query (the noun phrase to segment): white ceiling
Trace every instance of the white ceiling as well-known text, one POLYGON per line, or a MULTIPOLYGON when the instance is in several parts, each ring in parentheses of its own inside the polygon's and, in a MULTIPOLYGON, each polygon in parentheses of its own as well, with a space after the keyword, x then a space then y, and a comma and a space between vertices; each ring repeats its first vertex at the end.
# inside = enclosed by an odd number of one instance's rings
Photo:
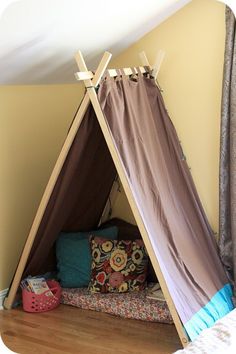
POLYGON ((98 61, 105 50, 110 51, 113 55, 117 55, 187 3, 192 0, 146 0, 141 2, 132 0, 20 0, 0 0, 0 84, 39 84, 68 83, 75 82, 74 73, 77 69, 73 56, 77 50, 81 50, 90 69, 96 68, 98 61))

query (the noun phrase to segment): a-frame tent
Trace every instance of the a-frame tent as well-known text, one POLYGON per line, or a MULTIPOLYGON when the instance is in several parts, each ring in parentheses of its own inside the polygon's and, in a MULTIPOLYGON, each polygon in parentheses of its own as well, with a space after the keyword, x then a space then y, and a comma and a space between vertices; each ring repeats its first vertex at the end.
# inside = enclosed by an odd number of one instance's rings
MULTIPOLYGON (((91 171, 79 160, 77 167, 67 160, 69 155, 74 153, 77 159, 86 154, 86 161, 91 165, 98 161, 101 167, 103 182, 110 190, 117 171, 125 192, 168 305, 181 341, 184 346, 205 328, 213 325, 215 321, 229 312, 233 307, 231 299, 232 291, 217 253, 217 245, 203 210, 195 188, 176 133, 165 108, 161 94, 150 73, 150 68, 144 67, 130 69, 106 70, 112 54, 105 52, 95 74, 87 70, 82 55, 79 51, 75 57, 80 70, 76 75, 78 80, 83 80, 86 88, 86 93, 74 119, 45 191, 27 240, 7 297, 4 303, 5 308, 11 309, 23 274, 27 275, 33 269, 32 265, 44 263, 45 237, 50 236, 51 243, 56 240, 57 235, 61 230, 59 224, 69 204, 66 194, 69 190, 75 200, 76 194, 70 188, 68 175, 75 173, 77 185, 79 176, 92 187, 92 178, 102 181, 97 177, 99 165, 91 171), (94 139, 92 132, 100 137, 95 147, 89 143, 94 139), (39 242, 44 233, 44 243, 39 242), (41 256, 36 258, 40 248, 41 256), (108 165, 113 166, 107 173, 108 165), (60 203, 58 195, 62 196, 60 203), (79 147, 76 152, 76 143, 79 147)), ((98 200, 99 186, 95 186, 94 193, 88 193, 89 203, 97 206, 98 213, 92 222, 101 216, 107 194, 101 202, 98 200)), ((75 216, 70 214, 67 218, 87 220, 88 225, 89 216, 83 212, 75 216)), ((73 204, 80 208, 74 199, 73 204)), ((79 191, 84 194, 84 187, 79 191)))

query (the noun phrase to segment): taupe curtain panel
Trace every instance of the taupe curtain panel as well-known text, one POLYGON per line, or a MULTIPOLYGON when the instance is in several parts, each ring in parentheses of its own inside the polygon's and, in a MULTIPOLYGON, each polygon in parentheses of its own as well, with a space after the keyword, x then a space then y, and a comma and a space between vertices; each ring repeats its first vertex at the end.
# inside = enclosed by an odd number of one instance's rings
POLYGON ((197 193, 181 148, 175 129, 168 115, 161 95, 154 81, 139 74, 137 81, 127 78, 124 74, 121 78, 104 80, 98 92, 98 97, 117 150, 121 160, 133 194, 145 225, 151 242, 163 273, 177 310, 190 338, 194 339, 201 330, 213 324, 215 320, 219 318, 232 309, 231 290, 217 251, 217 245, 207 220, 197 193))
POLYGON ((235 32, 236 28, 235 23, 235 17, 231 10, 226 6, 226 40, 224 64, 224 71, 222 101, 221 128, 220 168, 220 210, 219 245, 221 257, 229 278, 234 287, 234 301, 236 304, 236 292, 235 288, 236 282, 236 199, 236 39, 235 32))

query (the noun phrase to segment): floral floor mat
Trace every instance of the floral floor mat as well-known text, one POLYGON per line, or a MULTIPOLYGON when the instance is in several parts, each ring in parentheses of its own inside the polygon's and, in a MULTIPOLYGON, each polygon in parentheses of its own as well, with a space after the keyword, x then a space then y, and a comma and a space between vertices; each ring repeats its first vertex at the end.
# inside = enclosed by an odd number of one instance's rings
POLYGON ((104 312, 126 318, 135 319, 152 322, 173 323, 168 307, 165 301, 161 301, 147 298, 147 290, 118 294, 111 293, 109 294, 104 294, 100 293, 90 294, 86 288, 64 288, 62 291, 61 303, 70 305, 84 309, 86 309, 104 312))

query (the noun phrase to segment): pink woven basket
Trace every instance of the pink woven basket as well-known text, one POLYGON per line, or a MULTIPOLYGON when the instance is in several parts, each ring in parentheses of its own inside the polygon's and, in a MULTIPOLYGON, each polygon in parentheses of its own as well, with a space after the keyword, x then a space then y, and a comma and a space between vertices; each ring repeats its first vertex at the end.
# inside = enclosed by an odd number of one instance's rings
POLYGON ((60 303, 61 292, 61 288, 58 282, 53 280, 48 280, 47 282, 48 286, 53 294, 55 296, 48 296, 48 290, 43 293, 39 295, 32 292, 30 292, 25 289, 22 290, 23 309, 27 312, 32 312, 36 313, 39 312, 43 312, 51 310, 57 307, 60 303))

